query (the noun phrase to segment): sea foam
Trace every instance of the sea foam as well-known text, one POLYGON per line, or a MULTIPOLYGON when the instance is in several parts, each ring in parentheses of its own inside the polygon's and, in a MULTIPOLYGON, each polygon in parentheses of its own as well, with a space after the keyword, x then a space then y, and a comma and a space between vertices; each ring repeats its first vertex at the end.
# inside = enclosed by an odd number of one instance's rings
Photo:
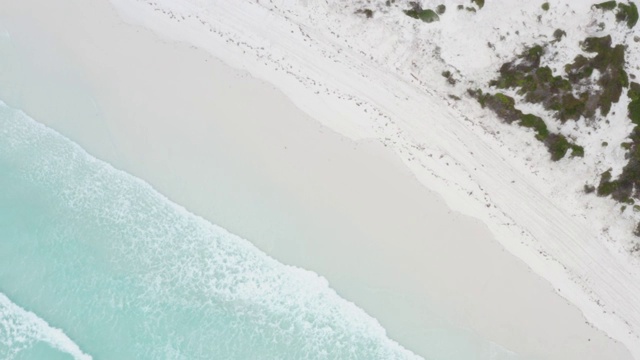
POLYGON ((22 309, 8 298, 4 294, 0 293, 0 358, 8 360, 15 358, 19 354, 34 350, 43 343, 46 345, 35 351, 39 351, 39 355, 47 354, 47 358, 52 359, 58 352, 62 352, 72 356, 75 360, 88 360, 93 358, 82 352, 80 348, 59 329, 53 328, 42 319, 33 313, 22 309))
MULTIPOLYGON (((420 358, 389 339, 380 324, 355 305, 339 297, 323 278, 312 272, 278 263, 246 241, 172 203, 143 181, 118 170, 88 154, 76 144, 18 111, 0 103, 0 213, 0 288, 16 302, 60 328, 96 358, 177 359, 413 359, 420 358)), ((76 356, 85 356, 70 340, 55 342, 76 356)))

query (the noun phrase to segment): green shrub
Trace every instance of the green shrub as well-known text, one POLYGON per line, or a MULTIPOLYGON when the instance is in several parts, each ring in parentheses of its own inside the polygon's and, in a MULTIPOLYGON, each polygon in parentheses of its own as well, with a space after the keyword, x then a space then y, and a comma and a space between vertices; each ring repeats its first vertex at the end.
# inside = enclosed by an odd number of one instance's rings
POLYGON ((495 93, 494 98, 506 107, 511 108, 513 108, 515 104, 515 100, 513 98, 501 93, 495 93))
POLYGON ((621 3, 618 4, 618 10, 616 14, 616 19, 621 22, 622 21, 626 21, 629 28, 633 28, 638 21, 639 16, 638 14, 638 10, 636 6, 633 2, 629 2, 629 4, 625 4, 621 3))
POLYGON ((629 98, 632 100, 640 100, 640 84, 636 83, 637 82, 632 82, 629 87, 628 94, 629 98))
POLYGON ((638 125, 640 125, 640 99, 638 100, 634 100, 629 103, 628 108, 628 116, 632 122, 638 125))
POLYGON ((544 53, 544 49, 539 45, 535 45, 528 50, 525 57, 530 61, 534 63, 539 63, 539 61, 541 57, 544 53))
POLYGON ((485 0, 471 0, 471 2, 476 4, 480 10, 481 9, 482 9, 485 3, 485 0))
POLYGON ((616 8, 617 2, 615 1, 608 1, 597 4, 594 4, 593 7, 603 10, 612 10, 616 8))
POLYGON ((483 108, 487 107, 493 111, 498 117, 508 123, 512 123, 513 121, 520 120, 523 115, 521 111, 515 108, 515 100, 511 97, 501 93, 491 94, 489 93, 485 94, 479 89, 476 90, 468 89, 468 94, 477 100, 483 108))
POLYGON ((413 18, 421 20, 424 22, 429 23, 436 21, 439 21, 439 16, 433 10, 429 9, 413 9, 409 10, 404 10, 405 14, 413 18))
POLYGON ((635 181, 630 179, 630 175, 634 172, 628 164, 623 170, 622 174, 620 175, 618 179, 612 181, 611 169, 601 175, 600 183, 597 189, 597 196, 607 196, 611 195, 617 201, 625 203, 629 205, 633 205, 635 201, 631 197, 635 181))
POLYGON ((548 2, 544 2, 546 3, 543 3, 541 7, 544 11, 548 11, 550 7, 548 2))
POLYGON ((556 29, 553 34, 553 38, 554 37, 556 41, 559 41, 563 38, 561 37, 566 37, 566 33, 564 30, 560 29, 556 29))
POLYGON ((439 15, 443 15, 446 11, 446 6, 442 4, 441 4, 436 7, 436 13, 439 15))
POLYGON ((360 9, 355 12, 357 14, 363 14, 368 18, 372 18, 374 14, 374 12, 370 9, 360 9))
POLYGON ((454 85, 458 82, 457 81, 453 76, 453 75, 450 71, 446 70, 441 73, 442 76, 447 79, 447 81, 450 85, 454 85))
POLYGON ((540 117, 530 114, 526 114, 522 116, 519 124, 524 127, 533 128, 536 132, 536 138, 541 141, 543 141, 549 136, 549 132, 545 123, 540 117))
POLYGON ((601 182, 597 189, 597 195, 600 196, 608 196, 610 195, 618 189, 618 184, 617 180, 612 182, 601 182))
POLYGON ((633 123, 640 125, 640 84, 632 82, 627 93, 631 101, 629 102, 628 107, 628 116, 633 123))
POLYGON ((559 134, 550 134, 545 141, 545 145, 546 145, 551 155, 551 159, 554 161, 557 161, 563 158, 571 147, 571 145, 568 141, 563 135, 559 134))
POLYGON ((612 39, 610 35, 602 37, 589 37, 585 39, 582 43, 582 47, 584 51, 588 52, 599 53, 603 53, 611 48, 612 39))
POLYGON ((535 73, 538 79, 538 81, 545 83, 551 83, 554 78, 552 72, 552 70, 547 66, 539 68, 538 68, 535 73))
POLYGON ((572 152, 571 156, 574 157, 584 157, 584 149, 583 147, 578 145, 572 144, 571 147, 572 152))
POLYGON ((557 116, 561 121, 565 121, 570 119, 577 120, 582 114, 585 108, 585 102, 581 99, 577 98, 570 93, 566 93, 561 99, 561 106, 558 110, 557 116))

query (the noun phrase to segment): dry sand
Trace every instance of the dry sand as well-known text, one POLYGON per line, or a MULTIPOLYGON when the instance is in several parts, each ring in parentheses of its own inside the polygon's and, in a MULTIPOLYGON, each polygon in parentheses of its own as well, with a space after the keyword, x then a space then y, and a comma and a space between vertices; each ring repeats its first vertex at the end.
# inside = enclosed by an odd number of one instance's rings
POLYGON ((450 211, 438 195, 425 189, 394 156, 376 141, 354 142, 332 132, 301 112, 274 88, 216 60, 204 52, 187 45, 163 41, 149 31, 122 23, 106 0, 14 1, 0 0, 0 28, 9 30, 0 54, 0 98, 73 139, 91 153, 144 180, 177 203, 247 239, 282 262, 312 270, 327 278, 334 289, 379 320, 391 337, 418 354, 431 354, 424 336, 445 329, 467 328, 531 359, 630 359, 627 349, 588 325, 578 310, 555 293, 550 285, 500 246, 480 221, 450 211))

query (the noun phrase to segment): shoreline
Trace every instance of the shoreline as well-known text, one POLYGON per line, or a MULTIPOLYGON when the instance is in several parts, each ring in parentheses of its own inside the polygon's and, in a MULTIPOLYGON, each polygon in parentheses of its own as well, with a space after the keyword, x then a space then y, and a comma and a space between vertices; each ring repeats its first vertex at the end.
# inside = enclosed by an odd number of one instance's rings
MULTIPOLYGON (((112 0, 126 20, 153 30, 168 39, 194 45, 277 86, 301 109, 327 126, 352 139, 374 137, 393 150, 423 185, 443 196, 450 207, 462 213, 482 220, 505 248, 552 284, 556 292, 580 309, 589 323, 625 344, 636 357, 640 357, 640 310, 636 304, 640 301, 640 262, 625 250, 634 223, 627 218, 613 218, 617 204, 607 199, 582 197, 582 179, 564 178, 566 173, 583 173, 579 163, 565 161, 550 165, 541 144, 529 144, 528 135, 498 121, 474 101, 453 101, 444 95, 449 91, 438 71, 427 71, 432 65, 439 66, 437 57, 428 57, 429 47, 421 47, 421 37, 442 36, 430 26, 416 26, 405 16, 370 22, 351 16, 348 7, 319 2, 276 4, 270 2, 233 4, 218 3, 203 7, 191 1, 130 2, 112 0), (260 31, 262 19, 269 19, 270 32, 260 31), (389 37, 389 30, 398 35, 389 37)), ((483 66, 489 66, 491 60, 482 41, 473 46, 463 38, 459 46, 454 44, 449 55, 456 65, 470 59, 458 48, 464 44, 478 51, 483 66)), ((461 12, 462 31, 477 25, 485 36, 491 27, 481 26, 491 15, 484 10, 473 22, 461 12)), ((495 9, 524 7, 534 16, 540 9, 534 3, 499 1, 491 5, 495 9)), ((556 15, 561 20, 572 9, 567 2, 556 15)), ((434 52, 439 53, 439 44, 428 41, 434 52)), ((461 69, 476 74, 483 68, 461 69)), ((583 6, 577 9, 582 17, 587 13, 583 6)), ((507 22, 509 27, 517 25, 514 19, 507 22)), ((434 29, 457 30, 436 25, 434 29)))
MULTIPOLYGON (((497 342, 519 352, 550 352, 534 354, 546 358, 626 358, 626 350, 583 322, 582 315, 520 261, 504 251, 481 222, 450 211, 440 196, 427 191, 392 153, 374 140, 355 142, 337 134, 309 118, 272 87, 217 62, 201 51, 184 44, 163 42, 145 30, 122 24, 112 17, 103 28, 89 25, 100 12, 78 4, 86 10, 83 20, 72 10, 56 9, 48 22, 26 11, 22 15, 44 29, 52 29, 53 41, 68 50, 60 64, 70 59, 82 72, 75 85, 92 91, 96 107, 93 123, 82 123, 81 114, 76 114, 76 122, 59 120, 65 108, 53 113, 54 104, 41 104, 42 94, 28 94, 30 82, 15 83, 25 91, 22 95, 1 94, 5 97, 24 100, 21 108, 81 144, 87 151, 144 180, 176 202, 249 240, 281 262, 313 270, 329 280, 331 287, 381 322, 390 336, 414 352, 421 338, 411 339, 403 325, 425 331, 426 314, 416 319, 423 302, 434 302, 434 309, 447 309, 447 317, 458 326, 468 327, 497 342), (74 34, 74 26, 86 26, 87 34, 74 34), (395 301, 395 312, 386 311, 387 301, 395 301), (201 114, 222 119, 218 121, 204 121, 201 114), (433 241, 421 241, 426 233, 434 233, 433 241), (396 293, 411 294, 405 299, 393 299, 396 293), (370 295, 385 293, 389 296, 383 300, 370 295), (87 38, 110 46, 89 44, 87 38), (206 169, 209 163, 216 163, 217 169, 206 169), (555 320, 559 329, 548 329, 555 320), (166 69, 182 69, 174 75, 166 69), (214 86, 216 81, 233 86, 214 86), (398 189, 399 194, 391 194, 388 189, 398 189), (216 103, 213 94, 224 99, 216 103), (389 244, 399 233, 402 238, 389 244), (66 17, 56 24, 56 16, 66 17), (585 343, 584 349, 571 349, 585 343)), ((77 100, 78 94, 57 94, 58 99, 77 100)), ((31 6, 18 3, 16 14, 31 6)), ((84 114, 92 112, 88 104, 84 114)))

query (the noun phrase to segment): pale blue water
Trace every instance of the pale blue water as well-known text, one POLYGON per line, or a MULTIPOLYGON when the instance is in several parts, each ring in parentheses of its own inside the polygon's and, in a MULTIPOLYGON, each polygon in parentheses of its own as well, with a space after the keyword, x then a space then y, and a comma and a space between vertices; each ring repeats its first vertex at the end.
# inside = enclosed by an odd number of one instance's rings
POLYGON ((2 103, 0 107, 0 324, 0 359, 61 359, 88 356, 98 359, 408 359, 416 357, 387 338, 378 323, 352 304, 342 299, 317 274, 280 264, 244 240, 170 202, 145 183, 92 157, 71 141, 2 103))

